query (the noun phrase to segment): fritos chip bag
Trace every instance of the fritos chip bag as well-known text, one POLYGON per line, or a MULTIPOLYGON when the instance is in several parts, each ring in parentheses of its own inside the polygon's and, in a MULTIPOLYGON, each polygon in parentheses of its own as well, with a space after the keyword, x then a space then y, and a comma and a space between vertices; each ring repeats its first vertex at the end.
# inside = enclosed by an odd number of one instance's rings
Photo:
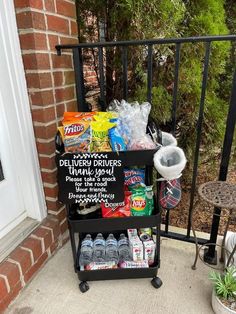
POLYGON ((90 152, 91 136, 91 134, 90 121, 86 121, 77 119, 69 121, 63 122, 64 130, 64 140, 65 152, 80 152, 84 153, 86 152, 90 152))
POLYGON ((97 113, 98 112, 64 112, 63 119, 62 123, 69 121, 75 121, 73 120, 78 119, 88 121, 92 121, 97 113))

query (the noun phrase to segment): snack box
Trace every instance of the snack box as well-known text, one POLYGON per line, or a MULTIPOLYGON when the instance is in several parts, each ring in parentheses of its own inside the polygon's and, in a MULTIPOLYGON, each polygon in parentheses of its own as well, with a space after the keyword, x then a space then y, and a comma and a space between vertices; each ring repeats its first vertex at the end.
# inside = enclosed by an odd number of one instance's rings
POLYGON ((137 230, 138 229, 127 229, 128 238, 130 241, 131 237, 137 236, 138 235, 137 230))
POLYGON ((130 238, 130 249, 133 261, 143 261, 143 244, 140 240, 138 236, 134 236, 130 238))
POLYGON ((152 265, 154 263, 155 255, 155 244, 153 240, 149 240, 151 241, 145 241, 143 242, 144 256, 144 260, 147 260, 149 265, 152 265))

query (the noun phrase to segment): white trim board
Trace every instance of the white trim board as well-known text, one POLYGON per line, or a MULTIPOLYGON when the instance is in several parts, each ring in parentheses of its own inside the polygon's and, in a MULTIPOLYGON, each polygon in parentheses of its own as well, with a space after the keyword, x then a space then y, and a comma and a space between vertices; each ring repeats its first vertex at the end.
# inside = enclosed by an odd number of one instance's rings
POLYGON ((0 245, 1 249, 0 254, 0 263, 21 243, 39 224, 37 221, 30 218, 27 218, 22 221, 17 226, 1 239, 0 240, 0 245))
POLYGON ((0 12, 0 19, 4 28, 3 37, 4 35, 4 47, 0 48, 4 49, 7 57, 7 64, 10 75, 12 88, 14 92, 14 103, 10 107, 6 105, 5 113, 9 123, 13 123, 12 128, 10 125, 9 132, 12 139, 17 138, 17 144, 14 143, 14 155, 19 157, 16 160, 17 174, 20 184, 22 192, 24 204, 26 209, 27 215, 32 218, 40 221, 46 217, 47 213, 45 200, 37 152, 34 135, 31 115, 24 70, 16 22, 13 0, 9 0, 7 1, 3 1, 0 12), (17 121, 17 123, 20 127, 14 127, 14 119, 12 119, 13 115, 17 121))

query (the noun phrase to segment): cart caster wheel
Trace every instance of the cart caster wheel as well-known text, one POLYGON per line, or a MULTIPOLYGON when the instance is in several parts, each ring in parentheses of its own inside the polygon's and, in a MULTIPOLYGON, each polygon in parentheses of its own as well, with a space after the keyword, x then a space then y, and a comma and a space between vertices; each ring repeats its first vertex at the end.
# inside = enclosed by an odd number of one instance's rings
POLYGON ((151 281, 152 286, 157 289, 161 287, 162 286, 162 282, 160 278, 158 277, 154 277, 151 281))
POLYGON ((82 281, 79 285, 79 288, 82 293, 84 293, 88 291, 89 290, 89 286, 87 282, 86 281, 82 281))

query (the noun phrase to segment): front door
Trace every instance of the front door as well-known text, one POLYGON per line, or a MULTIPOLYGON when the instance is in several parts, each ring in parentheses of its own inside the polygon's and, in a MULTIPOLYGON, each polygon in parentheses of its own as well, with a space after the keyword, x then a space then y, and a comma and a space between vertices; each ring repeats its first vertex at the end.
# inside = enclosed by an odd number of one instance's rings
POLYGON ((0 239, 27 217, 41 221, 46 215, 46 209, 36 149, 26 85, 17 29, 13 0, 8 0, 1 3, 0 18, 0 239))

